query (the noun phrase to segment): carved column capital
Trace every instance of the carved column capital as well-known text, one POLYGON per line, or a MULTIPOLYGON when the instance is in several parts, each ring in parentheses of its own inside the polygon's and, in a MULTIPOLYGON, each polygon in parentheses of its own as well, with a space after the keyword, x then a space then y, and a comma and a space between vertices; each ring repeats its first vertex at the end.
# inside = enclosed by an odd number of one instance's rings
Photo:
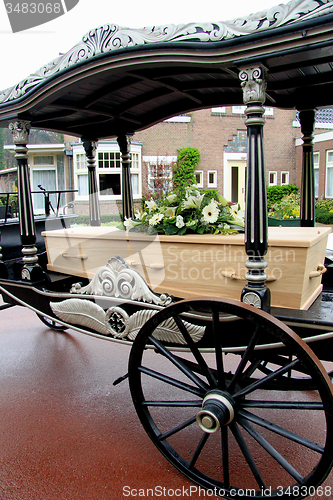
POLYGON ((241 82, 241 86, 243 90, 243 102, 247 105, 256 103, 263 104, 266 98, 265 94, 267 86, 267 69, 262 65, 254 67, 240 69, 239 78, 241 82))
POLYGON ((130 150, 130 148, 132 140, 132 136, 130 135, 123 135, 116 138, 121 152, 123 154, 127 154, 130 150))
POLYGON ((303 135, 302 139, 304 145, 313 146, 314 134, 313 136, 315 125, 315 120, 316 110, 312 109, 307 109, 305 110, 299 110, 299 119, 301 127, 301 131, 303 135))
POLYGON ((98 143, 97 141, 93 140, 82 139, 83 145, 88 161, 88 168, 89 166, 89 160, 91 159, 95 160, 96 153, 97 149, 98 143))
POLYGON ((28 141, 29 134, 30 128, 31 130, 31 125, 30 121, 22 120, 18 120, 10 122, 8 127, 12 134, 14 143, 16 145, 26 145, 28 141))

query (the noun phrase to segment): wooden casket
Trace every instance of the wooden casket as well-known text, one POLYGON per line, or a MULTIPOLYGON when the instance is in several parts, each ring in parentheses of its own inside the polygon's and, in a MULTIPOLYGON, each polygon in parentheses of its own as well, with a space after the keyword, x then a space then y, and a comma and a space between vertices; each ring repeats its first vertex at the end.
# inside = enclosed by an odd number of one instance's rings
MULTIPOLYGON (((246 270, 245 263, 248 259, 244 248, 244 234, 226 236, 218 235, 200 235, 196 234, 183 236, 147 235, 140 233, 122 231, 107 225, 106 227, 77 227, 61 230, 43 232, 48 256, 48 269, 59 272, 92 279, 99 268, 105 265, 111 257, 119 256, 132 268, 138 271, 145 279, 150 287, 157 293, 166 293, 181 298, 193 298, 202 296, 219 297, 238 299, 246 282, 245 278, 246 270)), ((267 284, 271 291, 273 306, 301 309, 307 309, 322 291, 321 279, 328 235, 332 228, 321 227, 309 228, 273 227, 269 229, 269 244, 266 258, 268 265, 266 272, 268 276, 267 284)))

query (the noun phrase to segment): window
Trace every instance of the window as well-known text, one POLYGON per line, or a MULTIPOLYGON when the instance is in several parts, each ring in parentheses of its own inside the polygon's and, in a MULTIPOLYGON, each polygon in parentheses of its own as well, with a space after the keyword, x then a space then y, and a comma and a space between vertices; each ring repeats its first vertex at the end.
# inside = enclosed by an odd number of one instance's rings
POLYGON ((139 196, 140 194, 140 157, 139 153, 132 153, 131 156, 131 176, 132 190, 133 196, 139 196))
POLYGON ((87 166, 86 155, 84 154, 79 154, 75 155, 75 167, 77 174, 77 182, 78 196, 87 196, 88 194, 88 171, 87 166))
MULTIPOLYGON (((117 143, 112 141, 98 143, 96 159, 96 172, 97 184, 101 200, 106 199, 121 199, 122 189, 122 173, 121 154, 117 143)), ((87 160, 81 144, 74 145, 74 163, 76 190, 78 188, 77 199, 87 199, 89 193, 87 160)), ((132 143, 131 160, 130 171, 132 187, 133 197, 137 198, 141 197, 141 146, 132 143)))
POLYGON ((244 114, 246 107, 247 106, 232 106, 232 113, 235 114, 244 114))
POLYGON ((226 107, 213 107, 215 108, 211 108, 212 115, 213 114, 225 114, 226 112, 226 107))
POLYGON ((281 174, 281 185, 284 185, 289 184, 289 171, 282 171, 281 174))
POLYGON ((328 198, 333 198, 333 151, 327 151, 326 162, 326 177, 325 196, 328 198))
POLYGON ((36 166, 54 165, 54 156, 49 155, 47 156, 41 156, 37 155, 39 156, 33 156, 33 165, 36 166))
POLYGON ((195 174, 196 181, 197 187, 202 188, 203 188, 203 171, 196 171, 195 174))
POLYGON ((98 152, 98 160, 97 171, 98 175, 100 196, 110 196, 121 195, 121 161, 120 152, 102 151, 104 152, 98 152))
POLYGON ((217 186, 217 171, 208 171, 207 187, 210 188, 216 188, 217 186))
POLYGON ((313 154, 314 172, 314 176, 315 194, 315 198, 318 198, 319 194, 319 152, 314 152, 313 154))
POLYGON ((274 108, 272 107, 263 107, 265 108, 265 112, 264 115, 267 116, 273 116, 274 114, 274 108))
POLYGON ((98 177, 99 181, 99 190, 101 196, 108 196, 121 195, 121 177, 120 173, 118 174, 111 174, 99 173, 98 177))
POLYGON ((166 164, 160 163, 158 159, 154 164, 148 163, 148 177, 149 175, 148 181, 151 192, 162 192, 164 193, 172 190, 172 164, 166 164))
POLYGON ((116 168, 120 169, 121 167, 121 163, 120 152, 99 152, 98 155, 98 168, 101 169, 101 168, 106 169, 110 168, 112 169, 116 168))
MULTIPOLYGON (((232 113, 235 114, 244 114, 245 112, 246 106, 232 106, 232 113)), ((264 115, 267 116, 273 116, 274 114, 274 108, 272 107, 264 107, 265 111, 264 115)))
POLYGON ((276 185, 277 185, 277 172, 275 171, 270 171, 269 174, 269 183, 268 181, 269 186, 276 185))
MULTIPOLYGON (((53 191, 57 189, 57 167, 54 155, 32 155, 32 164, 31 177, 32 191, 37 191, 33 195, 34 214, 45 214, 45 205, 44 196, 38 186, 41 186, 48 191, 53 191)), ((50 201, 55 209, 56 208, 57 202, 57 196, 50 194, 50 201)))

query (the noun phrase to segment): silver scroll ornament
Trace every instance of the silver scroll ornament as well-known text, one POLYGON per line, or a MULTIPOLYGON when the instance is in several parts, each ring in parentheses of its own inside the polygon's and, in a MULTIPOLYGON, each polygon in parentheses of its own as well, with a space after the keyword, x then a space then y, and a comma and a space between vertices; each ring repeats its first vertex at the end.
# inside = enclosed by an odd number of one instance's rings
POLYGON ((172 297, 167 294, 163 294, 159 295, 154 293, 149 287, 144 279, 136 270, 132 269, 119 257, 112 257, 105 266, 100 267, 91 281, 87 286, 83 287, 78 283, 72 285, 71 289, 71 293, 83 295, 96 295, 119 298, 126 300, 131 300, 144 302, 164 306, 169 305, 172 301, 172 297))
MULTIPOLYGON (((65 323, 75 325, 79 325, 104 335, 119 339, 134 340, 141 328, 157 311, 149 309, 140 310, 130 316, 125 310, 120 307, 112 307, 105 311, 100 306, 89 300, 76 298, 77 299, 69 299, 59 302, 51 302, 50 306, 54 314, 65 323)), ((152 335, 159 340, 184 345, 186 342, 173 318, 171 318, 161 323, 152 335)), ((184 321, 183 324, 194 342, 198 342, 203 337, 205 330, 204 326, 195 325, 184 321)))

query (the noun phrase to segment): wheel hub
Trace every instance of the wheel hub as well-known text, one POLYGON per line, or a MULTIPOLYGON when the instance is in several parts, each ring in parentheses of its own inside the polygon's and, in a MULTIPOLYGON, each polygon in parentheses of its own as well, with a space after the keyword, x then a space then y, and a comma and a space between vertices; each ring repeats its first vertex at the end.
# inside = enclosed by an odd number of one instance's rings
POLYGON ((199 426, 204 432, 211 433, 217 432, 221 426, 228 425, 233 420, 235 412, 234 409, 234 404, 232 398, 224 392, 215 390, 207 394, 204 399, 202 405, 202 409, 197 413, 196 421, 199 426))

